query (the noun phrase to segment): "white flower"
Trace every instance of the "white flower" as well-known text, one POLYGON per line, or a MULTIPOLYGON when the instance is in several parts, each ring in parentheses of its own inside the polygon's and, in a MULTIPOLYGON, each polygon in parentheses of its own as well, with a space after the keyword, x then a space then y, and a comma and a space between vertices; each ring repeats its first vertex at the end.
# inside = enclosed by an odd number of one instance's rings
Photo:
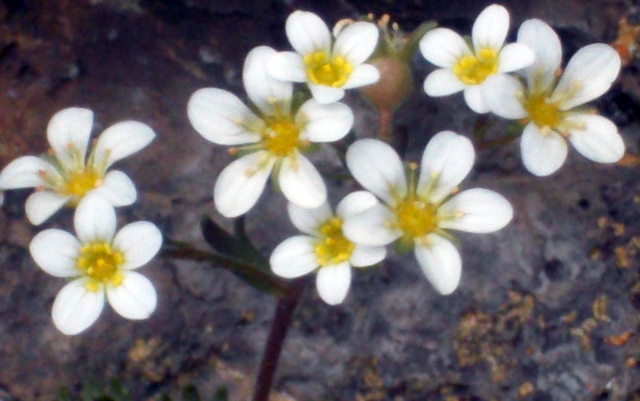
POLYGON ((269 73, 277 79, 293 82, 306 82, 314 98, 320 103, 325 104, 337 101, 343 98, 345 90, 372 84, 378 81, 380 74, 373 65, 363 63, 373 54, 378 42, 379 30, 374 24, 366 22, 356 22, 341 30, 333 42, 330 30, 320 17, 311 12, 295 11, 287 19, 285 28, 288 39, 295 52, 281 52, 272 58, 268 66, 269 73))
POLYGON ((98 192, 114 206, 126 206, 135 202, 137 195, 134 184, 126 174, 118 170, 107 171, 112 164, 146 147, 154 139, 155 134, 151 128, 139 122, 131 121, 120 122, 106 129, 98 138, 90 154, 86 157, 93 121, 93 111, 81 108, 67 108, 56 113, 49 122, 47 129, 47 136, 51 149, 50 153, 53 157, 45 156, 41 157, 29 156, 20 157, 6 166, 0 174, 0 190, 36 187, 35 192, 27 199, 25 207, 27 217, 32 224, 41 224, 66 204, 74 206, 89 192, 98 192))
POLYGON ((612 163, 621 159, 626 147, 613 122, 588 110, 576 108, 600 96, 608 90, 618 74, 621 67, 620 57, 612 47, 604 44, 592 44, 579 49, 568 63, 563 75, 558 79, 562 58, 562 48, 559 38, 552 28, 541 20, 531 19, 523 23, 518 32, 518 41, 532 47, 536 54, 536 63, 522 71, 526 81, 526 88, 517 78, 510 76, 497 76, 488 78, 483 88, 485 102, 492 112, 502 117, 512 119, 525 119, 527 123, 522 134, 521 149, 524 166, 532 173, 538 176, 545 176, 559 170, 567 156, 566 138, 585 157, 598 163, 612 163))
POLYGON ((147 319, 156 308, 157 296, 153 285, 147 278, 133 270, 147 264, 159 251, 162 241, 162 235, 157 227, 151 223, 142 221, 129 224, 116 233, 116 214, 110 203, 98 194, 89 194, 79 203, 75 213, 74 222, 77 238, 65 231, 58 229, 48 229, 37 234, 30 243, 30 252, 36 263, 46 272, 54 276, 72 279, 57 295, 52 308, 53 322, 60 331, 68 335, 78 334, 93 324, 103 309, 105 296, 118 314, 129 319, 147 319))
POLYGON ((373 195, 365 191, 358 191, 348 195, 338 204, 335 215, 326 202, 316 209, 305 209, 289 202, 288 209, 289 215, 294 226, 306 235, 293 236, 284 241, 275 248, 270 259, 271 268, 275 274, 287 278, 293 278, 317 271, 316 285, 319 295, 327 304, 334 305, 339 304, 345 299, 351 283, 351 267, 359 267, 370 266, 383 260, 387 253, 383 246, 368 246, 355 243, 345 238, 342 232, 342 227, 344 220, 373 206, 378 203, 373 195))
POLYGON ((215 184, 214 199, 218 211, 226 217, 235 217, 246 213, 257 201, 271 172, 277 176, 279 187, 289 201, 304 207, 317 207, 326 200, 326 188, 321 176, 308 159, 301 153, 313 142, 329 142, 339 140, 347 134, 353 125, 354 117, 350 108, 341 102, 323 105, 312 99, 307 101, 294 113, 291 104, 293 84, 277 80, 267 75, 266 62, 277 53, 269 47, 263 46, 253 49, 246 57, 243 74, 244 84, 248 97, 256 107, 256 113, 233 94, 217 88, 207 88, 199 90, 193 94, 188 104, 188 116, 195 130, 212 143, 226 145, 245 145, 237 151, 245 154, 223 170, 215 184))
POLYGON ((458 33, 446 28, 437 28, 427 32, 420 42, 420 49, 424 57, 430 62, 441 68, 434 71, 427 77, 424 83, 424 91, 431 96, 445 96, 464 90, 464 97, 467 104, 472 110, 478 113, 484 113, 488 111, 481 94, 481 90, 487 77, 517 70, 530 65, 534 60, 534 52, 523 43, 514 43, 504 46, 505 39, 509 29, 509 13, 503 6, 493 4, 485 8, 477 18, 472 29, 473 51, 458 33))
POLYGON ((401 160, 395 151, 387 144, 378 140, 366 139, 357 141, 348 149, 346 157, 348 167, 355 179, 384 202, 355 215, 346 217, 343 228, 346 237, 355 242, 371 246, 381 246, 398 240, 399 249, 409 249, 413 247, 416 258, 428 280, 442 294, 449 294, 457 288, 461 274, 461 256, 451 241, 452 235, 446 230, 451 229, 477 233, 487 233, 501 229, 512 219, 513 211, 509 202, 496 192, 479 188, 467 190, 456 194, 458 185, 470 171, 474 161, 474 151, 471 142, 466 138, 449 131, 443 131, 434 136, 425 148, 418 177, 416 173, 417 165, 410 165, 408 177, 401 160))

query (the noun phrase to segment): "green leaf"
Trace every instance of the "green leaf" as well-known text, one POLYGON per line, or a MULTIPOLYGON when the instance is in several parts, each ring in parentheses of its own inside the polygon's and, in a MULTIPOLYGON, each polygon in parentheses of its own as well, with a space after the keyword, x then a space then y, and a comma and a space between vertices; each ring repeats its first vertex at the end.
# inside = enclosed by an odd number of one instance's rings
POLYGON ((200 397, 198 391, 196 387, 192 385, 188 385, 190 386, 185 386, 183 389, 182 401, 200 401, 200 397))
POLYGON ((229 399, 228 389, 225 387, 220 387, 214 395, 211 401, 228 401, 229 399))

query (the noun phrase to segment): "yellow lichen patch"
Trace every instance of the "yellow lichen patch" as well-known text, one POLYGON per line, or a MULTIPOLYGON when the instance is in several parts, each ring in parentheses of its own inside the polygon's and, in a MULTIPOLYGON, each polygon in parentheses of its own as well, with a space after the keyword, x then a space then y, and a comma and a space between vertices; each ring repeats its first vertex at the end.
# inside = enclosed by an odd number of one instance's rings
POLYGON ((498 71, 499 63, 499 59, 498 52, 491 48, 482 48, 474 55, 469 55, 461 57, 454 66, 453 69, 454 74, 464 83, 468 85, 477 85, 482 83, 488 77, 494 74, 498 71))
POLYGON ((334 217, 328 220, 320 226, 319 231, 321 235, 314 247, 317 261, 320 266, 327 266, 340 264, 349 260, 356 245, 344 237, 342 230, 343 221, 340 218, 334 217))
POLYGON ((539 128, 547 128, 552 129, 558 126, 562 121, 562 113, 557 104, 550 102, 546 94, 540 93, 534 93, 527 97, 527 98, 524 102, 523 106, 527 113, 530 120, 539 128))
POLYGON ((121 252, 115 250, 108 244, 104 242, 94 242, 96 243, 87 244, 82 247, 76 262, 76 266, 85 273, 88 279, 85 286, 90 291, 98 291, 102 285, 106 285, 119 286, 123 282, 123 277, 120 271, 120 267, 124 262, 124 258, 121 252))
POLYGON ((289 116, 278 116, 265 119, 267 125, 264 130, 262 143, 265 149, 272 155, 278 157, 285 157, 291 155, 300 144, 300 128, 296 122, 289 116))
POLYGON ((331 57, 323 51, 317 51, 317 52, 306 54, 303 59, 308 80, 313 84, 334 87, 338 88, 344 86, 353 71, 353 66, 344 57, 339 55, 331 57))

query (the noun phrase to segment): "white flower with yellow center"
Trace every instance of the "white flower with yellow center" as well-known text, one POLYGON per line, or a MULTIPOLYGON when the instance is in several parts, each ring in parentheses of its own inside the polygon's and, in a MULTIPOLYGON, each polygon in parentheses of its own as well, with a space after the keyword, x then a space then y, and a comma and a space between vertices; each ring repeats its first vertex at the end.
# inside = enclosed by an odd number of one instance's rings
POLYGON ((487 105, 493 113, 508 119, 523 119, 527 121, 520 143, 523 163, 527 170, 538 176, 546 176, 558 170, 564 163, 568 150, 567 139, 577 151, 590 160, 601 163, 614 163, 624 156, 625 146, 615 124, 608 119, 580 106, 602 95, 608 90, 620 71, 621 62, 619 55, 611 46, 603 44, 592 44, 582 48, 570 59, 562 76, 558 77, 562 60, 562 47, 558 37, 551 27, 541 20, 533 19, 524 22, 518 31, 518 41, 526 44, 536 51, 536 63, 523 70, 526 86, 516 77, 508 76, 490 77, 482 90, 487 105))
POLYGON ((50 155, 41 157, 29 156, 20 157, 5 167, 0 174, 0 190, 36 187, 36 191, 27 199, 25 207, 27 217, 32 224, 41 224, 66 204, 74 207, 89 192, 98 192, 114 206, 126 206, 134 203, 137 197, 136 188, 128 176, 122 172, 117 170, 107 171, 112 164, 146 147, 155 137, 153 130, 143 123, 132 121, 120 122, 108 128, 98 137, 90 154, 86 156, 93 124, 93 111, 82 108, 67 108, 56 113, 49 122, 47 129, 47 137, 51 148, 50 155))
POLYGON ((382 246, 367 246, 355 243, 345 238, 341 228, 345 219, 352 215, 357 214, 377 204, 376 197, 365 191, 358 191, 348 195, 338 204, 335 215, 326 202, 316 209, 305 209, 289 202, 288 208, 289 216, 295 227, 305 234, 288 238, 275 248, 270 259, 271 268, 275 274, 287 278, 295 278, 317 270, 316 287, 319 295, 327 304, 334 305, 339 304, 346 298, 351 282, 351 267, 362 267, 374 265, 384 259, 387 250, 382 246))
POLYGON ((336 36, 334 41, 327 25, 314 13, 302 11, 295 11, 287 19, 285 28, 288 39, 295 52, 279 52, 269 63, 269 73, 276 78, 285 81, 307 83, 313 96, 319 103, 326 104, 340 100, 344 96, 345 90, 372 84, 379 80, 380 74, 374 66, 365 63, 377 46, 379 34, 378 28, 373 23, 363 22, 356 22, 341 30, 336 36))
POLYGON ((416 165, 409 165, 408 176, 399 155, 386 143, 371 139, 359 140, 349 147, 346 157, 348 167, 355 179, 365 188, 382 200, 384 204, 378 204, 362 212, 345 218, 343 228, 346 238, 360 244, 372 246, 382 246, 398 240, 398 249, 413 249, 418 262, 427 278, 440 294, 449 294, 455 290, 461 277, 461 256, 451 240, 453 235, 447 230, 451 229, 477 233, 488 233, 501 229, 512 220, 513 211, 509 202, 496 192, 479 188, 467 190, 457 193, 457 187, 470 171, 474 161, 474 152, 472 144, 467 138, 449 131, 443 131, 434 136, 424 151, 418 177, 416 165))
POLYGON ((154 224, 142 221, 129 224, 116 233, 116 214, 110 203, 98 194, 93 193, 83 198, 78 205, 74 217, 74 224, 77 237, 61 229, 48 229, 37 234, 30 243, 30 252, 37 265, 51 275, 72 280, 62 288, 55 299, 52 309, 53 322, 60 331, 68 335, 78 334, 93 324, 103 309, 105 296, 116 312, 125 318, 138 320, 148 318, 156 308, 157 296, 153 285, 147 278, 133 270, 147 264, 159 251, 162 241, 162 234, 154 224))
POLYGON ((341 102, 323 105, 312 99, 307 100, 296 111, 292 110, 291 101, 294 84, 277 80, 267 75, 266 64, 277 51, 262 45, 249 52, 245 61, 243 76, 244 85, 248 96, 255 108, 248 107, 235 95, 227 91, 215 88, 205 88, 194 93, 189 101, 187 111, 191 124, 204 138, 216 144, 242 146, 233 150, 245 155, 233 162, 220 173, 214 188, 214 201, 219 212, 227 217, 235 217, 246 213, 257 201, 272 170, 285 197, 290 201, 303 207, 316 208, 326 200, 326 188, 321 176, 312 164, 302 153, 313 143, 332 142, 340 139, 346 135, 353 125, 354 117, 350 108, 341 102))
POLYGON ((428 75, 424 83, 424 90, 429 96, 440 97, 463 91, 466 103, 476 113, 487 113, 488 109, 483 100, 480 90, 489 76, 515 71, 534 63, 534 52, 526 44, 518 43, 504 44, 509 28, 509 13, 503 6, 493 4, 484 9, 477 18, 472 29, 473 51, 459 34, 447 28, 436 28, 426 33, 420 42, 420 49, 426 60, 441 68, 428 75))

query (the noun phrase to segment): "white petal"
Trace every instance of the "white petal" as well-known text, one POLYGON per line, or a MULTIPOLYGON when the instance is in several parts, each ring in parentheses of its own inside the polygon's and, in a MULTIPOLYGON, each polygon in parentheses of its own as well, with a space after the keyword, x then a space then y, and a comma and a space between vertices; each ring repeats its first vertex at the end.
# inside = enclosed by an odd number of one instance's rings
POLYGON ((270 257, 270 265, 273 272, 280 277, 289 278, 294 278, 302 276, 311 272, 318 267, 318 263, 313 244, 314 238, 307 236, 295 236, 285 240, 276 247, 270 257))
POLYGON ((116 229, 116 214, 112 205, 103 197, 96 193, 89 193, 81 200, 76 209, 74 217, 74 224, 76 233, 79 240, 84 244, 95 242, 104 242, 111 243, 116 229))
POLYGON ((232 93, 216 88, 205 88, 197 91, 191 96, 187 106, 187 115, 192 125, 197 132, 206 139, 214 143, 224 145, 238 145, 257 142, 261 137, 257 134, 248 130, 246 126, 261 120, 237 97, 232 93))
POLYGON ((469 108, 475 112, 480 114, 487 113, 489 110, 484 101, 482 95, 481 85, 467 86, 464 91, 464 97, 467 104, 469 108))
POLYGON ((460 282, 462 262, 459 252, 451 242, 441 237, 434 234, 429 234, 426 239, 426 245, 417 242, 414 251, 417 260, 423 272, 429 281, 440 294, 445 295, 451 294, 457 287, 460 282))
POLYGON ((123 253, 124 263, 121 268, 125 270, 136 269, 148 263, 160 250, 162 243, 162 234, 158 228, 152 223, 144 221, 138 221, 124 226, 115 236, 113 240, 113 247, 123 253))
POLYGON ((450 29, 444 28, 435 28, 426 33, 420 41, 419 46, 422 54, 425 59, 439 67, 444 68, 450 68, 454 66, 462 56, 472 55, 472 53, 464 39, 457 33, 450 29))
POLYGON ((535 62, 524 70, 530 90, 536 91, 548 88, 554 81, 556 71, 560 68, 562 59, 562 46, 559 37, 551 27, 543 21, 538 19, 530 19, 522 23, 518 31, 518 42, 529 46, 535 52, 535 62))
POLYGON ((305 129, 300 134, 301 139, 306 139, 312 142, 332 142, 341 139, 351 130, 354 120, 354 115, 351 109, 345 104, 338 102, 327 104, 320 104, 315 99, 310 99, 301 106, 296 115, 296 122, 305 129))
POLYGON ((47 138, 58 159, 64 167, 74 167, 73 157, 79 157, 84 161, 88 145, 93 123, 93 113, 90 109, 72 107, 61 110, 54 115, 49 122, 47 129, 47 138))
POLYGON ((503 47, 499 54, 499 65, 498 72, 501 73, 516 71, 531 65, 535 61, 536 56, 533 50, 527 45, 520 43, 512 43, 503 47))
POLYGON ((145 148, 154 139, 156 135, 152 129, 147 125, 136 121, 124 121, 115 124, 107 128, 98 138, 94 149, 92 153, 93 157, 93 165, 105 171, 114 163, 145 148))
POLYGON ((331 34, 327 26, 320 17, 313 13, 298 10, 292 13, 287 19, 285 26, 286 33, 290 43, 297 52, 303 55, 317 51, 324 51, 328 54, 330 50, 331 40, 331 34))
POLYGON ((38 266, 43 270, 49 274, 58 277, 72 277, 77 276, 79 272, 76 263, 79 251, 82 245, 74 236, 67 232, 59 229, 48 229, 37 234, 31 241, 29 247, 31 255, 38 266))
POLYGON ((289 201, 288 206, 288 214, 293 225, 299 230, 304 233, 312 236, 317 234, 319 226, 324 223, 333 216, 332 211, 328 203, 324 201, 318 208, 305 208, 297 205, 289 201))
POLYGON ((285 197, 290 201, 304 207, 312 208, 320 206, 326 200, 327 192, 323 179, 311 162, 304 156, 296 152, 295 156, 285 158, 282 162, 278 178, 279 185, 285 197))
POLYGON ((358 65, 364 63, 373 53, 378 43, 379 31, 377 27, 372 23, 360 21, 352 24, 341 31, 337 37, 334 45, 333 54, 335 56, 339 55, 344 57, 353 65, 358 65))
POLYGON ((5 167, 0 174, 0 189, 14 189, 36 187, 45 185, 46 182, 40 174, 45 173, 57 182, 61 178, 53 167, 47 162, 39 157, 31 156, 23 156, 14 160, 5 167))
POLYGON ((25 211, 27 219, 34 225, 40 225, 64 206, 69 201, 70 197, 58 195, 57 193, 47 190, 37 191, 29 196, 25 204, 25 211))
POLYGON ((610 46, 603 44, 592 44, 579 49, 569 62, 557 86, 552 95, 552 101, 556 98, 563 99, 569 95, 569 100, 562 101, 561 106, 563 110, 567 110, 590 101, 604 94, 610 87, 617 77, 621 67, 620 55, 610 46))
POLYGON ((509 14, 505 7, 495 4, 485 8, 479 15, 474 23, 472 30, 472 38, 474 49, 477 51, 482 48, 489 48, 497 50, 502 48, 508 32, 510 23, 509 18, 509 14))
POLYGON ((382 246, 368 246, 356 244, 356 246, 352 253, 351 257, 348 261, 355 267, 360 267, 371 266, 382 261, 386 256, 386 248, 382 246))
POLYGON ((91 191, 98 193, 110 202, 115 207, 132 205, 137 200, 137 192, 134 184, 126 174, 120 171, 114 170, 108 173, 103 179, 102 185, 91 191))
POLYGON ((78 279, 69 283, 63 287, 56 297, 52 309, 52 318, 55 325, 61 332, 67 335, 75 335, 85 330, 95 322, 99 316, 104 306, 104 292, 100 290, 96 292, 88 291, 85 287, 85 281, 82 279, 78 279))
POLYGON ((475 233, 490 233, 501 229, 511 221, 513 216, 513 209, 508 200, 496 192, 490 190, 479 188, 464 191, 456 195, 444 204, 438 211, 439 215, 445 214, 456 217, 442 221, 439 226, 443 228, 453 229, 475 233))
POLYGON ((304 64, 303 59, 298 53, 292 52, 279 52, 271 57, 267 66, 268 73, 274 78, 285 81, 298 82, 306 82, 307 76, 304 64))
POLYGON ((107 297, 110 304, 117 313, 125 318, 135 320, 147 319, 154 311, 157 305, 157 295, 153 284, 144 276, 136 272, 127 271, 122 273, 124 277, 121 285, 114 287, 109 285, 106 289, 107 297))
POLYGON ((544 136, 534 123, 529 123, 524 130, 521 139, 521 150, 523 162, 526 169, 533 174, 539 176, 546 176, 552 174, 560 168, 566 159, 567 153, 567 145, 565 139, 554 131, 550 131, 544 136))
POLYGON ((343 87, 344 89, 348 89, 370 85, 376 83, 380 78, 380 73, 376 67, 370 64, 363 64, 356 66, 346 82, 343 87))
POLYGON ((345 91, 343 88, 333 87, 309 83, 308 85, 314 99, 319 103, 323 104, 327 104, 339 101, 344 97, 345 91))
POLYGON ((345 299, 351 284, 351 269, 348 263, 346 262, 338 265, 322 267, 318 271, 316 279, 316 288, 321 299, 326 303, 330 305, 338 305, 345 299))
MULTIPOLYGON (((267 68, 268 63, 271 57, 277 53, 275 50, 267 46, 260 46, 251 50, 247 55, 244 63, 243 76, 243 81, 245 89, 250 100, 263 112, 267 115, 273 115, 275 111, 274 107, 275 101, 278 101, 278 107, 282 107, 282 102, 290 102, 293 91, 293 85, 289 82, 285 82, 274 78, 268 73, 267 68)), ((283 110, 285 113, 289 110, 283 110)))
POLYGON ((435 97, 445 96, 462 91, 467 87, 451 70, 445 69, 437 69, 428 75, 424 82, 424 90, 427 95, 435 97))
POLYGON ((377 200, 373 194, 367 191, 357 191, 351 193, 344 197, 337 206, 336 211, 336 215, 343 219, 349 216, 351 216, 364 211, 378 204, 377 200))
POLYGON ((509 119, 520 119, 526 117, 527 113, 523 107, 520 100, 524 94, 525 90, 522 84, 519 80, 512 76, 504 74, 496 74, 487 78, 481 86, 483 100, 488 109, 493 113, 501 117, 509 119))
POLYGON ((390 224, 396 220, 395 215, 386 207, 380 204, 378 204, 360 213, 346 217, 343 224, 343 232, 346 238, 355 243, 370 246, 383 246, 388 244, 399 238, 403 234, 397 229, 391 228, 390 224))
POLYGON ((401 159, 392 147, 381 141, 373 139, 362 139, 353 143, 348 149, 346 155, 346 163, 351 173, 358 182, 366 189, 372 192, 386 202, 392 202, 395 197, 404 197, 407 191, 405 174, 401 159))
POLYGON ((475 154, 471 141, 467 138, 450 131, 444 131, 435 135, 429 142, 423 153, 417 190, 417 194, 433 202, 437 202, 450 194, 470 172, 474 162, 475 154))
POLYGON ((572 144, 582 155, 591 160, 600 163, 613 163, 619 161, 624 155, 625 149, 625 145, 619 133, 616 125, 608 119, 599 115, 579 114, 566 119, 566 122, 573 126, 580 125, 585 128, 579 129, 571 129, 569 139, 572 144))
POLYGON ((267 156, 266 152, 261 151, 246 155, 234 161, 220 173, 214 187, 214 200, 217 210, 226 217, 233 218, 241 215, 245 213, 254 206, 261 194, 274 164, 274 160, 266 160, 267 156))

